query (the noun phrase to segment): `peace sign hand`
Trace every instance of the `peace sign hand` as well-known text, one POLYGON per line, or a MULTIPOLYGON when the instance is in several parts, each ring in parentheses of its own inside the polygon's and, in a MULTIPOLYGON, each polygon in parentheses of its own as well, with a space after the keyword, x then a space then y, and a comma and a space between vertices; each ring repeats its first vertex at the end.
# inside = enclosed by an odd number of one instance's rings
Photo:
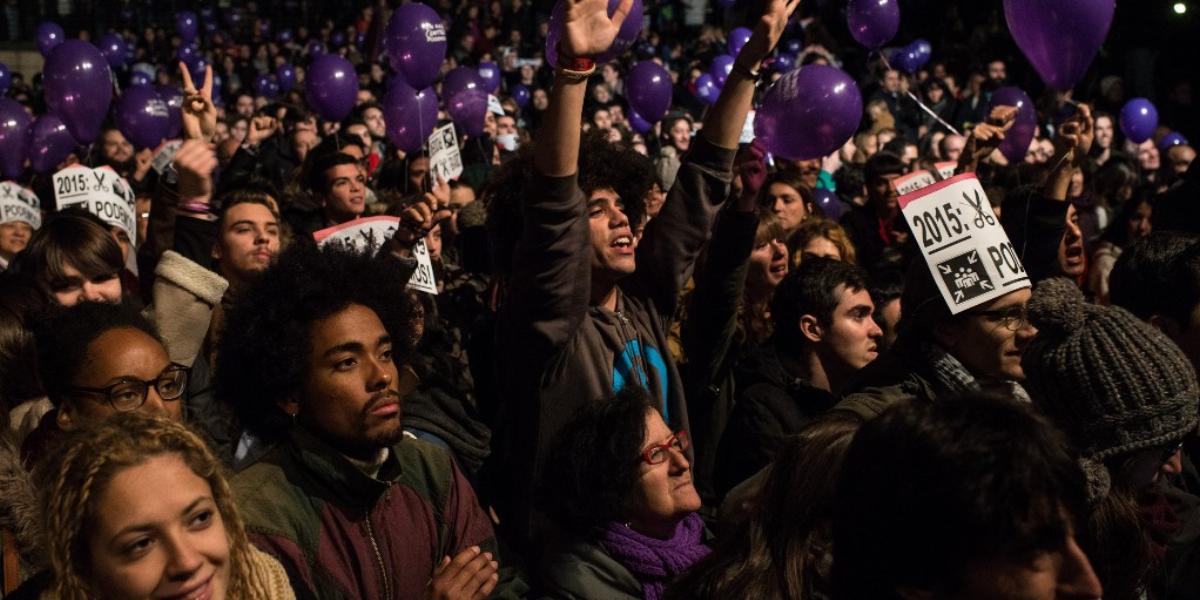
POLYGON ((182 77, 184 98, 181 113, 182 125, 186 139, 194 139, 211 142, 216 130, 217 111, 212 99, 212 84, 213 78, 211 66, 206 66, 203 86, 197 91, 186 64, 179 62, 182 77))
POLYGON ((563 0, 567 2, 562 34, 559 40, 559 51, 569 57, 593 57, 607 51, 612 44, 631 9, 633 0, 622 0, 611 17, 608 14, 608 0, 563 0))

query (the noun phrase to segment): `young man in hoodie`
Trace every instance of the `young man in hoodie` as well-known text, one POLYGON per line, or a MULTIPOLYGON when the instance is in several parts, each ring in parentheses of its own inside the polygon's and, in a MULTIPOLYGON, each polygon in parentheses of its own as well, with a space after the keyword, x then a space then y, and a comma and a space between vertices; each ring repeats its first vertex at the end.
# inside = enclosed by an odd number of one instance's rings
POLYGON ((586 404, 633 384, 647 389, 672 431, 689 427, 682 383, 667 348, 667 334, 680 290, 711 227, 713 216, 727 196, 735 151, 754 93, 759 65, 777 43, 799 0, 772 0, 751 39, 741 51, 720 98, 708 113, 703 129, 691 145, 660 214, 649 223, 641 240, 636 239, 625 207, 641 198, 622 198, 616 192, 619 182, 593 187, 587 196, 579 189, 580 125, 589 75, 596 69, 593 58, 608 50, 633 3, 624 0, 610 19, 605 0, 579 0, 568 3, 559 45, 559 61, 551 102, 534 151, 532 181, 527 185, 521 214, 520 237, 511 256, 511 279, 498 326, 498 368, 505 397, 499 443, 498 509, 516 539, 530 542, 530 500, 548 456, 547 442, 586 404))
POLYGON ((837 396, 850 377, 877 357, 882 331, 873 319, 874 305, 871 299, 866 273, 860 268, 840 261, 814 257, 808 258, 782 282, 775 292, 771 307, 774 332, 771 342, 739 368, 737 379, 739 394, 718 450, 715 474, 717 491, 721 495, 768 464, 787 435, 796 433, 835 404, 837 396))

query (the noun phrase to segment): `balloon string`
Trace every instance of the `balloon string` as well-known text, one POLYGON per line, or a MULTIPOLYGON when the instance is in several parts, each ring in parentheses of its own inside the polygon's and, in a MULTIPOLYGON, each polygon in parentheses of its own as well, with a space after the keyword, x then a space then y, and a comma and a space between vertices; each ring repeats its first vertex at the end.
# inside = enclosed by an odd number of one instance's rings
MULTIPOLYGON (((962 136, 962 134, 954 127, 943 119, 917 98, 909 89, 904 92, 923 110, 932 117, 940 124, 951 132, 956 135, 962 136)), ((889 71, 893 68, 880 49, 879 54, 880 58, 889 71)))

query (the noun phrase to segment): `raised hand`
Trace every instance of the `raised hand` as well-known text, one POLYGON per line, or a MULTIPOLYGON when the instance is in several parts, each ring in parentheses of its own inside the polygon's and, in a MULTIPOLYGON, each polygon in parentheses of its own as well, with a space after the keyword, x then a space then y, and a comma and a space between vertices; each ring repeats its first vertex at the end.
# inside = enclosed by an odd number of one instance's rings
POLYGON ((246 136, 245 144, 252 146, 256 145, 275 134, 278 128, 276 119, 268 116, 255 116, 251 121, 246 136))
POLYGON ((1079 104, 1077 113, 1061 125, 1054 141, 1056 157, 1063 157, 1069 154, 1073 167, 1080 167, 1087 158, 1094 140, 1094 120, 1089 106, 1085 104, 1079 104))
POLYGON ((778 43, 782 36, 792 15, 800 4, 800 0, 770 0, 763 15, 756 26, 750 39, 742 48, 737 58, 743 66, 753 70, 766 58, 778 43))
POLYGON ((1007 132, 1013 125, 1018 111, 1017 106, 995 106, 988 117, 987 122, 976 125, 969 135, 959 161, 958 173, 970 172, 974 171, 979 161, 993 153, 1004 139, 1007 132))
POLYGON ((736 207, 743 212, 753 212, 757 206, 757 197, 767 177, 767 168, 765 162, 765 151, 757 140, 742 153, 738 154, 738 163, 735 167, 736 172, 740 178, 742 186, 740 195, 736 207))
POLYGON ((186 139, 199 140, 210 142, 215 134, 216 128, 217 112, 212 100, 212 66, 206 66, 203 85, 200 89, 196 88, 186 65, 181 61, 179 65, 183 83, 184 100, 181 112, 182 125, 186 139))
POLYGON ((180 198, 192 201, 208 202, 213 191, 212 175, 217 166, 218 162, 215 152, 212 146, 206 142, 196 139, 189 139, 182 144, 173 159, 178 177, 178 190, 180 198))
POLYGON ((436 223, 435 216, 439 200, 435 194, 430 192, 412 204, 401 214, 400 222, 392 239, 394 250, 407 256, 415 244, 426 236, 436 223))
POLYGON ((559 40, 559 51, 569 57, 593 57, 607 51, 612 44, 631 9, 633 0, 622 0, 611 17, 608 14, 608 0, 563 0, 567 3, 562 33, 559 40))

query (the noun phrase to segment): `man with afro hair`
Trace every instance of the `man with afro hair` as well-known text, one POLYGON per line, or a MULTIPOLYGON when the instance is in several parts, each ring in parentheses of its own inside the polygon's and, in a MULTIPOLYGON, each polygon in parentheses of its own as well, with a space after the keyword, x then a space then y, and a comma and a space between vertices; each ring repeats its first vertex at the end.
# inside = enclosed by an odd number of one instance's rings
MULTIPOLYGON (((504 398, 494 447, 496 506, 514 541, 531 550, 543 520, 531 514, 530 499, 550 454, 548 444, 587 402, 609 397, 630 384, 646 389, 672 431, 688 428, 682 381, 668 351, 667 334, 679 294, 710 231, 715 214, 728 194, 735 152, 753 98, 758 67, 777 42, 798 2, 772 1, 749 42, 742 49, 721 95, 708 113, 701 133, 691 145, 663 208, 638 238, 628 209, 644 200, 648 182, 636 197, 626 197, 624 181, 631 173, 616 170, 607 176, 588 169, 593 163, 581 161, 581 122, 592 58, 608 49, 631 5, 627 0, 609 17, 605 0, 573 1, 564 19, 558 50, 560 59, 549 105, 533 151, 532 168, 520 201, 520 233, 511 246, 496 249, 495 260, 508 275, 497 327, 497 369, 504 398)), ((497 217, 493 225, 512 220, 497 217)))
MULTIPOLYGON (((412 258, 373 258, 342 249, 295 245, 249 289, 229 318, 228 329, 221 342, 216 381, 217 396, 234 407, 244 426, 258 438, 276 444, 258 461, 236 474, 232 483, 251 538, 257 546, 280 559, 299 598, 380 599, 440 596, 448 591, 474 597, 517 590, 500 574, 493 530, 470 485, 447 451, 404 434, 401 421, 403 398, 417 383, 406 363, 420 334, 421 310, 404 288, 416 264, 412 258)), ((432 221, 432 207, 422 202, 404 217, 396 240, 408 250, 432 221)))

